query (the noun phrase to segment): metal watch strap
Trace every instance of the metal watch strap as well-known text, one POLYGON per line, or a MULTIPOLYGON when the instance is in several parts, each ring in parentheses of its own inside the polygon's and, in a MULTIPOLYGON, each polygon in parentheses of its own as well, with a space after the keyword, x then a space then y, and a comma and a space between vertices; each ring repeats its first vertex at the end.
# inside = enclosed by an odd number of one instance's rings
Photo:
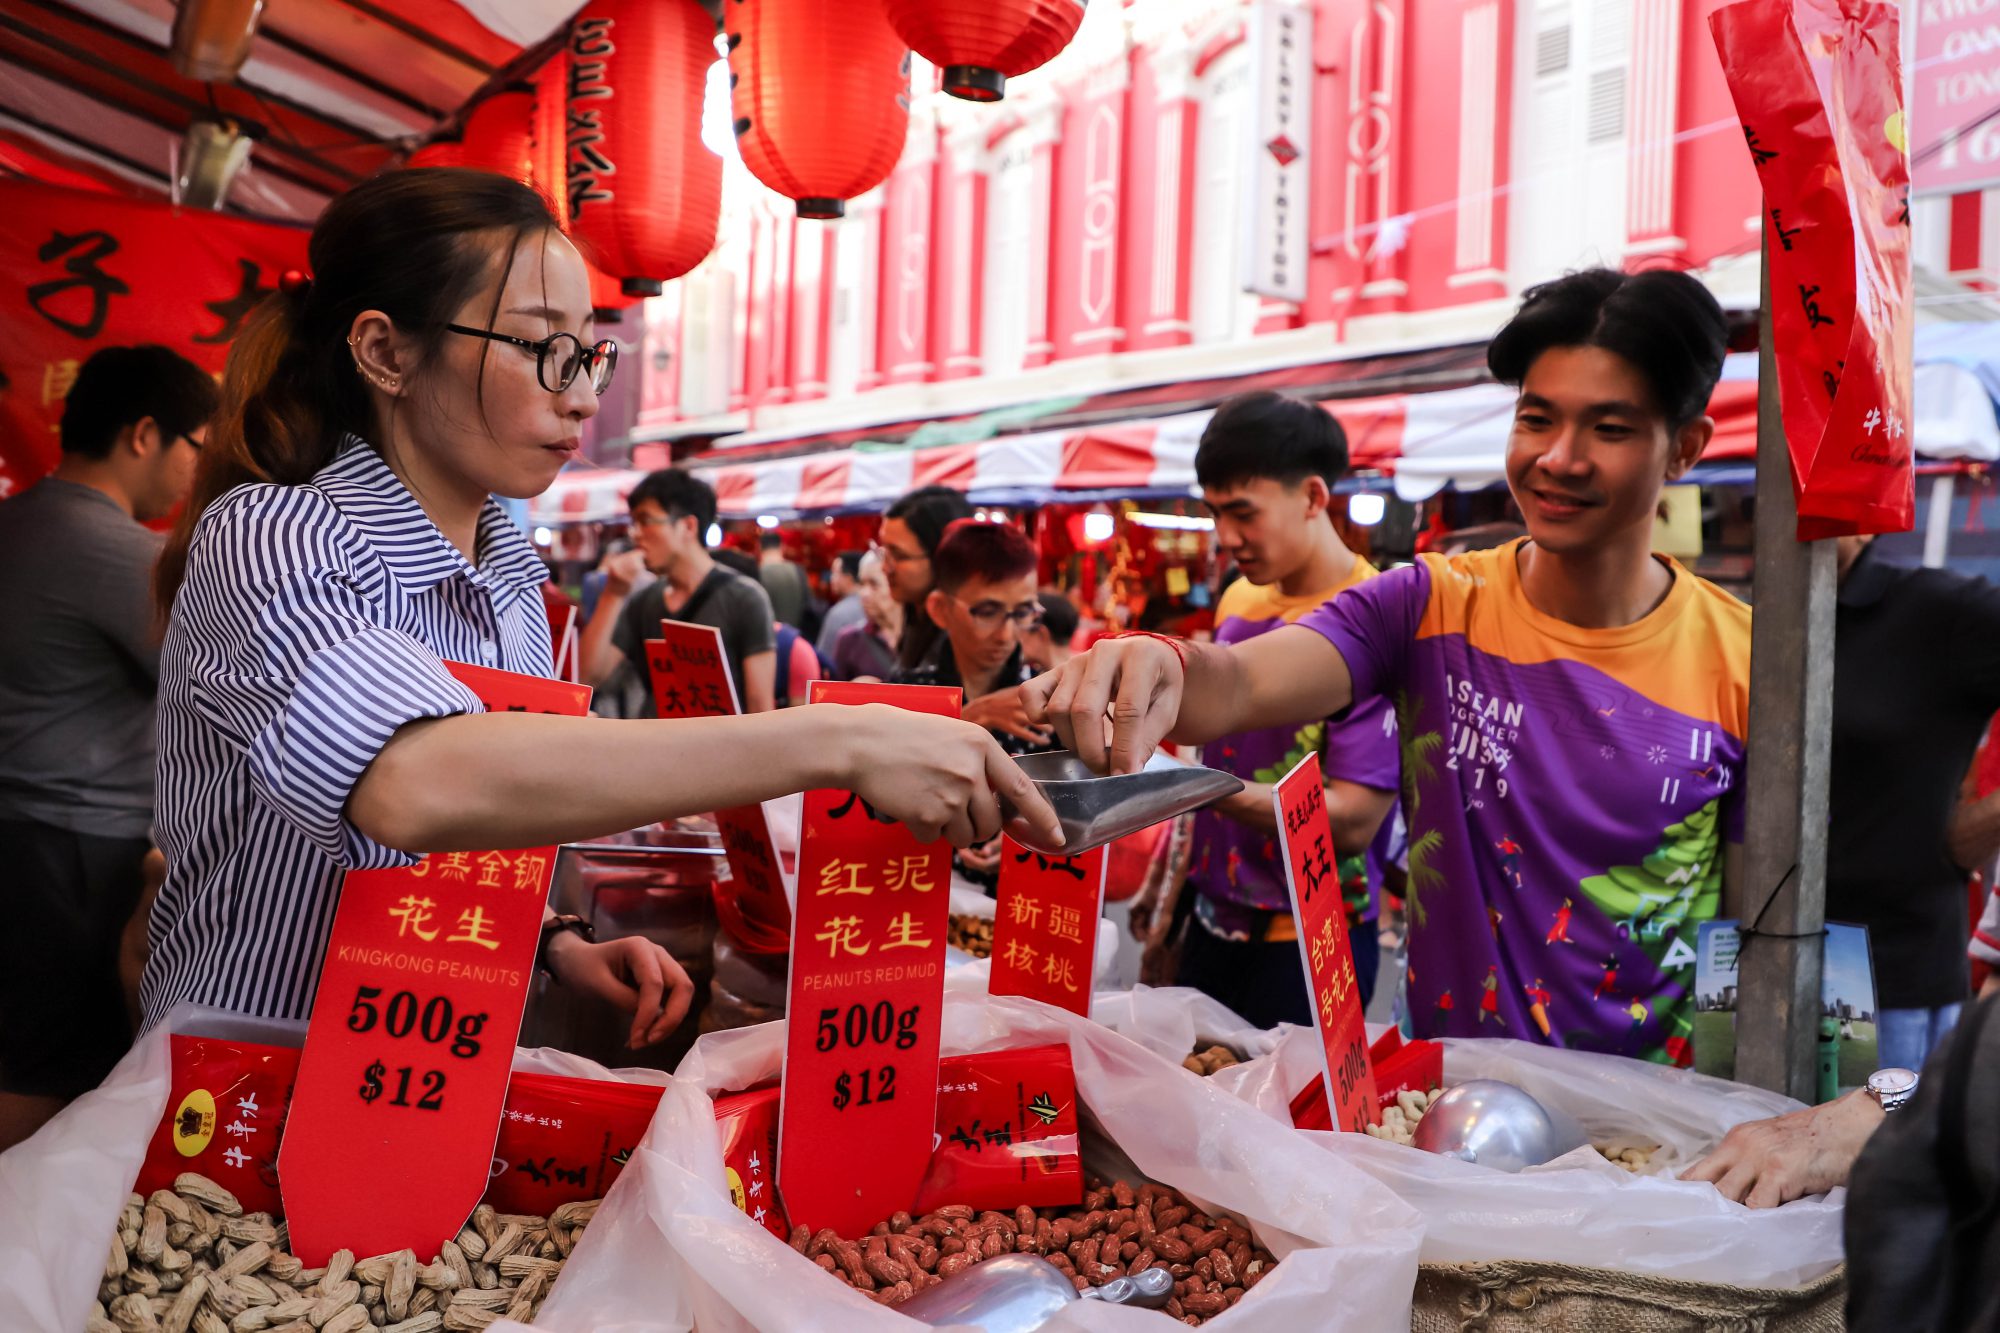
POLYGON ((1897 1070, 1892 1072, 1911 1074, 1910 1081, 1906 1087, 1893 1091, 1876 1086, 1876 1078, 1871 1076, 1864 1089, 1885 1113, 1892 1113, 1901 1110, 1913 1100, 1922 1077, 1914 1071, 1897 1070))

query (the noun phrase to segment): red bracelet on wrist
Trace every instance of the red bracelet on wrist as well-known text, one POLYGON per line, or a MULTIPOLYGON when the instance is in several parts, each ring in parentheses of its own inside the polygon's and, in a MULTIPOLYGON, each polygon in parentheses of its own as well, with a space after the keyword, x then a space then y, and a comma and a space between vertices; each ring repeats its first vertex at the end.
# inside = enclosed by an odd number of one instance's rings
POLYGON ((1187 672, 1188 660, 1184 644, 1173 637, 1149 631, 1125 631, 1109 637, 1116 638, 1144 637, 1157 640, 1166 644, 1175 652, 1185 678, 1187 672))

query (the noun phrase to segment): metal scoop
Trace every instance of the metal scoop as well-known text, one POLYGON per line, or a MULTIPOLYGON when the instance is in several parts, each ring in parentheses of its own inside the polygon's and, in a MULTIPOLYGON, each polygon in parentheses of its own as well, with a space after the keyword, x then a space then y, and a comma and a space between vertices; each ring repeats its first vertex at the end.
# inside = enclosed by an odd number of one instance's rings
POLYGON ((1014 760, 1054 808, 1065 836, 1062 847, 1043 850, 1074 856, 1155 824, 1201 808, 1242 789, 1242 780, 1217 770, 1183 764, 1161 753, 1153 756, 1140 773, 1108 776, 1096 775, 1074 753, 1065 751, 1021 757, 1014 760))
POLYGON ((1147 1269, 1135 1277, 1119 1278, 1079 1295, 1062 1272, 1041 1256, 1026 1254, 1001 1255, 971 1266, 916 1295, 899 1307, 902 1314, 934 1326, 967 1326, 988 1333, 1031 1333, 1079 1298, 1158 1309, 1172 1295, 1174 1279, 1166 1269, 1147 1269))
POLYGON ((1416 1148, 1512 1173, 1553 1160, 1590 1141, 1569 1117, 1546 1107, 1521 1088, 1502 1081, 1481 1079, 1459 1084, 1434 1099, 1413 1135, 1416 1148))

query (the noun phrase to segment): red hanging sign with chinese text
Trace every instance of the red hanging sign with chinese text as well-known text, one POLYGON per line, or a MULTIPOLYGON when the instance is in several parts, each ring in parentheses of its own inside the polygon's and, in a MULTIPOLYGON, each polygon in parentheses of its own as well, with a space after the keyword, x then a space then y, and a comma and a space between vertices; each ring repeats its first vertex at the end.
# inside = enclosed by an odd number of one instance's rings
POLYGON ((1299 945, 1314 997, 1314 1020, 1324 1048, 1328 1092, 1337 1128, 1357 1132, 1380 1119, 1360 997, 1317 753, 1307 755, 1273 790, 1281 854, 1294 911, 1299 945))
POLYGON ((1030 850, 1005 838, 999 876, 989 990, 991 994, 1028 996, 1088 1017, 1091 1000, 1095 950, 1107 864, 1105 847, 1074 857, 1052 856, 1030 850))
MULTIPOLYGON (((293 1250, 309 1266, 320 1266, 338 1248, 369 1256, 408 1248, 431 1255, 460 1228, 487 1188, 514 1052, 531 979, 556 848, 438 853, 410 867, 350 872, 344 879, 316 993, 278 1168, 293 1250)), ((449 662, 446 667, 492 711, 526 711, 581 717, 591 692, 581 686, 449 662)))
POLYGON ((83 361, 102 346, 162 343, 213 373, 222 369, 229 347, 251 308, 274 290, 285 269, 305 269, 308 232, 205 211, 26 181, 0 181, 0 366, 13 386, 0 399, 0 498, 23 490, 53 468, 59 453, 58 425, 68 391, 83 361))
MULTIPOLYGON (((951 851, 944 839, 921 845, 906 828, 879 815, 855 793, 823 789, 805 793, 798 886, 789 969, 786 1047, 780 1117, 779 1190, 793 1223, 854 1236, 912 1205, 929 1162, 935 1125, 951 851), (865 1161, 828 1145, 866 1145, 865 1161)), ((962 696, 957 688, 880 685, 817 681, 810 692, 813 704, 881 703, 956 718, 962 696)))
POLYGON ((1909 530, 1913 522, 1913 294, 1898 15, 1895 6, 1859 0, 1743 0, 1713 12, 1709 20, 1764 195, 1773 333, 1785 431, 1792 463, 1800 540, 1909 530), (1807 50, 1825 67, 1822 84, 1807 50))
MULTIPOLYGON (((717 909, 736 941, 758 953, 781 953, 787 948, 791 911, 764 807, 754 804, 714 812, 732 874, 729 886, 717 885, 717 909)), ((663 619, 660 639, 646 641, 646 654, 659 718, 684 718, 738 715, 742 708, 722 652, 720 632, 712 627, 663 619)))

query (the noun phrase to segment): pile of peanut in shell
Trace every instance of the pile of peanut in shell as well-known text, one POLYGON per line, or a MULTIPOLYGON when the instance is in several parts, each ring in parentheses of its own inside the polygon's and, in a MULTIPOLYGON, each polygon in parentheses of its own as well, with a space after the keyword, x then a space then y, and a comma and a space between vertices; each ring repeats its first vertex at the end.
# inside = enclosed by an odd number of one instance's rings
POLYGON ((1168 1269, 1176 1281, 1163 1313, 1194 1327, 1232 1307, 1274 1268, 1277 1261, 1236 1219, 1208 1215, 1171 1188, 1154 1184, 1092 1183, 1081 1205, 1062 1209, 1020 1207, 1010 1214, 951 1205, 916 1217, 901 1211, 860 1240, 845 1239, 828 1230, 794 1229, 790 1244, 828 1273, 890 1307, 984 1259, 1010 1253, 1041 1254, 1067 1275, 1079 1292, 1154 1268, 1168 1269))
POLYGON ((1212 1044, 1204 1050, 1195 1051, 1183 1059, 1183 1067, 1205 1078, 1225 1069, 1242 1063, 1241 1057, 1231 1048, 1218 1044, 1212 1044))
POLYGON ((129 1196, 111 1245, 97 1302, 87 1322, 87 1333, 459 1333, 482 1329, 504 1317, 530 1323, 598 1205, 598 1200, 561 1205, 549 1218, 499 1214, 482 1204, 469 1224, 427 1265, 408 1250, 357 1261, 350 1251, 337 1251, 324 1268, 309 1268, 289 1252, 285 1226, 264 1213, 245 1213, 235 1196, 203 1175, 178 1176, 174 1190, 129 1196))
POLYGON ((991 919, 968 913, 954 913, 949 917, 947 943, 977 959, 989 958, 992 954, 995 922, 991 919))

